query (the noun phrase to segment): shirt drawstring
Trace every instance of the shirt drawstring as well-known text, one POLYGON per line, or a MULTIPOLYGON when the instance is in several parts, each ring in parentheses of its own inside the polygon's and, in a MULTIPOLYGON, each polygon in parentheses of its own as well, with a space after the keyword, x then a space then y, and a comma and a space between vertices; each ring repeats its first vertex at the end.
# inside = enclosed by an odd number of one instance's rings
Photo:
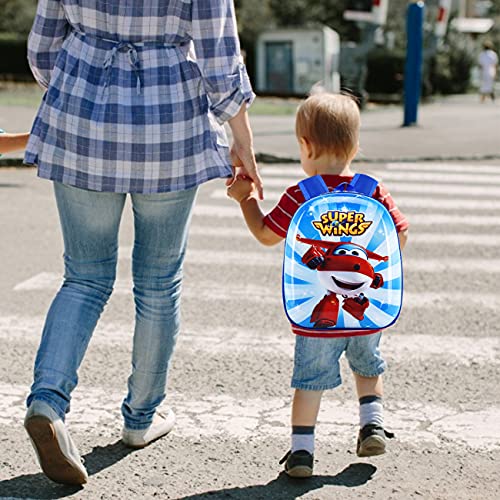
POLYGON ((113 48, 109 50, 103 63, 103 67, 106 72, 104 87, 106 89, 109 85, 111 78, 111 70, 115 60, 117 53, 123 49, 127 49, 127 53, 130 65, 132 68, 136 77, 136 87, 137 95, 141 95, 142 83, 140 69, 139 58, 136 46, 130 42, 118 42, 113 48))

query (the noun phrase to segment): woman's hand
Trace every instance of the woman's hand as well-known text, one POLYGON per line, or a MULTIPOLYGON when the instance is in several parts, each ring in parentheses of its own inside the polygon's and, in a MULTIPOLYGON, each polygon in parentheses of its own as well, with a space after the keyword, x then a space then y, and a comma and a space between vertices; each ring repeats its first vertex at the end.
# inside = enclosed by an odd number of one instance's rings
POLYGON ((235 142, 232 147, 230 153, 232 164, 236 170, 233 174, 233 179, 228 180, 227 185, 231 185, 235 177, 242 176, 247 177, 253 181, 257 190, 260 199, 263 200, 263 182, 260 175, 256 161, 253 147, 249 146, 241 145, 235 142))
POLYGON ((233 178, 227 180, 225 185, 230 186, 238 174, 249 177, 254 183, 260 199, 263 200, 263 182, 259 172, 253 147, 253 138, 246 109, 245 103, 238 114, 228 122, 232 131, 234 141, 231 150, 231 160, 236 172, 233 172, 233 178))

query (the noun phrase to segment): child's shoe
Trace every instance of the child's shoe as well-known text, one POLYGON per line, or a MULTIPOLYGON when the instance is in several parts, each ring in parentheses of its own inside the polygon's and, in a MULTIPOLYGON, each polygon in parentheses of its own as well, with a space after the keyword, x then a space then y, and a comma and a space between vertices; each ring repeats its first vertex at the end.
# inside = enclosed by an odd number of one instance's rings
POLYGON ((298 478, 307 478, 312 476, 313 470, 314 456, 306 450, 300 450, 293 452, 289 451, 279 462, 281 464, 285 464, 284 468, 286 473, 291 477, 298 478))
POLYGON ((386 438, 393 438, 394 434, 383 429, 381 426, 373 424, 367 424, 359 432, 356 452, 359 457, 366 457, 384 454, 386 449, 386 438))

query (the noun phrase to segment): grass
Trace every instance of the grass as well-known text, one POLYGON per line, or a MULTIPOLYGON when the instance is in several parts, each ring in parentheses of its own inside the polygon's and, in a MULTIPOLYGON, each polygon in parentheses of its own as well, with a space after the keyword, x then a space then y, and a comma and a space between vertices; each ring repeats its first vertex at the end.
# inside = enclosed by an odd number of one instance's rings
POLYGON ((257 97, 250 109, 250 115, 260 116, 258 115, 285 116, 290 116, 295 114, 298 106, 301 101, 300 99, 288 99, 265 97, 257 97))
MULTIPOLYGON (((18 106, 36 108, 39 106, 43 93, 42 89, 37 84, 29 83, 22 83, 0 82, 0 106, 18 106)), ((294 116, 298 105, 301 99, 287 99, 268 97, 257 97, 250 109, 250 114, 256 116, 294 116)))
POLYGON ((43 91, 38 85, 29 83, 10 83, 0 82, 0 106, 17 106, 37 108, 39 105, 43 95, 43 91))

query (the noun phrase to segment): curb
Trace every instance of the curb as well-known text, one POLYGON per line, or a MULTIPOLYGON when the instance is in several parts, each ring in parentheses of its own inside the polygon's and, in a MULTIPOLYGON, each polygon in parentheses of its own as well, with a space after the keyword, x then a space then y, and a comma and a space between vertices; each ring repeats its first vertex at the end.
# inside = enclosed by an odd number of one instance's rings
POLYGON ((21 159, 17 159, 13 158, 15 159, 0 159, 0 168, 9 168, 14 167, 18 168, 20 167, 27 168, 31 168, 26 165, 23 164, 23 160, 21 159))
MULTIPOLYGON (((500 154, 492 154, 482 155, 452 155, 405 157, 371 158, 358 158, 354 159, 354 163, 376 164, 389 163, 407 163, 430 162, 470 161, 483 161, 500 160, 500 154)), ((265 164, 281 164, 300 163, 300 159, 295 157, 285 157, 264 153, 256 153, 257 162, 265 164)), ((0 168, 36 168, 32 166, 24 164, 22 159, 17 159, 0 159, 0 168)))

